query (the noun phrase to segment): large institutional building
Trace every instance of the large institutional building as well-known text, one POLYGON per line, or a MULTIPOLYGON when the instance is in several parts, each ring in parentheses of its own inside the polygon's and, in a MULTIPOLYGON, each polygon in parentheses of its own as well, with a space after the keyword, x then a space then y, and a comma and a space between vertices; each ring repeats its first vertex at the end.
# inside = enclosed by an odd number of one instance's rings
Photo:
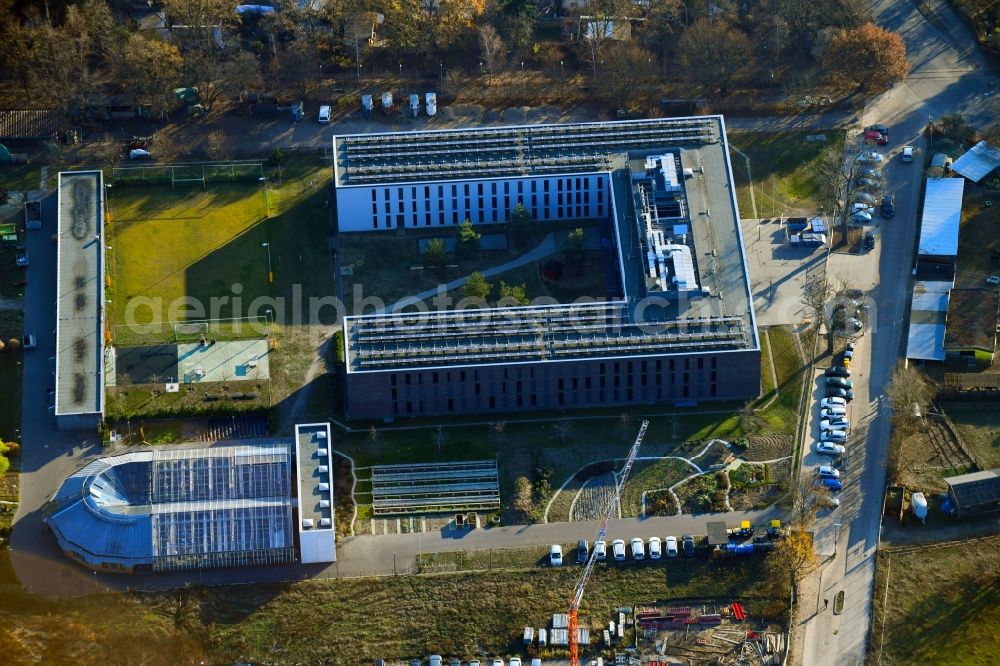
POLYGON ((336 201, 339 232, 385 233, 390 230, 449 227, 468 219, 475 224, 505 223, 519 202, 539 221, 594 220, 610 222, 617 296, 600 302, 425 313, 390 313, 347 317, 344 324, 348 415, 364 419, 570 408, 629 404, 684 403, 752 398, 759 393, 760 353, 724 126, 721 115, 689 118, 336 136, 334 142, 336 201))

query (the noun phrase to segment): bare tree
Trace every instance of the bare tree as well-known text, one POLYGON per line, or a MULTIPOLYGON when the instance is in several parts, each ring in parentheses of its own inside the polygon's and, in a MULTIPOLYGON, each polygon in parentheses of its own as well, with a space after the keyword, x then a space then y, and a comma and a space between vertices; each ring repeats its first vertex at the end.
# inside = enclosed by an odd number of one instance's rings
POLYGON ((114 138, 107 134, 104 137, 97 145, 97 150, 100 157, 104 162, 111 166, 115 165, 123 158, 123 146, 121 141, 114 138))
POLYGON ((187 152, 185 143, 181 137, 165 128, 161 128, 152 135, 150 142, 150 149, 156 162, 165 163, 175 162, 187 152))
POLYGON ((813 480, 807 477, 801 477, 798 482, 792 485, 781 502, 790 513, 792 524, 801 530, 809 530, 814 523, 819 508, 829 497, 828 493, 824 495, 822 490, 814 484, 813 480))
POLYGON ((487 24, 479 28, 479 42, 484 65, 489 73, 489 80, 491 84, 496 71, 503 68, 506 58, 506 48, 504 43, 496 29, 491 25, 487 24))
POLYGON ((897 426, 905 430, 909 430, 919 424, 923 414, 926 414, 929 406, 937 392, 937 387, 921 372, 916 367, 900 362, 894 370, 890 381, 886 389, 886 394, 892 407, 894 420, 897 426))
POLYGON ((572 432, 572 423, 567 419, 560 419, 557 423, 553 425, 553 429, 558 437, 564 445, 572 432))
POLYGON ((206 150, 210 159, 217 161, 223 161, 231 159, 233 154, 233 143, 230 136, 223 129, 215 129, 208 134, 206 142, 206 150))

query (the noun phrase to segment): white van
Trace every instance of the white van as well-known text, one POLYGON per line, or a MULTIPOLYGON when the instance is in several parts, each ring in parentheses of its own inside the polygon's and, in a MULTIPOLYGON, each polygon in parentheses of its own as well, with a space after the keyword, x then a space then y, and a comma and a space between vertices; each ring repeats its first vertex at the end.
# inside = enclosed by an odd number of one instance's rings
POLYGON ((327 105, 321 105, 319 111, 318 118, 318 122, 322 124, 326 124, 330 122, 331 114, 331 106, 327 105))

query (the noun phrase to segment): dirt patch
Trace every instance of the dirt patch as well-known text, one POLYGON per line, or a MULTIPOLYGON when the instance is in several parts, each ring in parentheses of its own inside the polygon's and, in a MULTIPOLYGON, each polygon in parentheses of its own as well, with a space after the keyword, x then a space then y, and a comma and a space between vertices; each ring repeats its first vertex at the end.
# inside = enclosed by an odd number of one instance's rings
POLYGON ((731 489, 729 498, 730 504, 734 510, 758 510, 763 509, 777 501, 784 491, 784 483, 789 474, 790 466, 788 461, 763 465, 743 464, 730 472, 731 489))
POLYGON ((898 483, 907 487, 932 492, 946 492, 947 486, 942 479, 946 477, 964 473, 975 468, 976 462, 965 453, 950 432, 940 420, 930 416, 924 420, 920 430, 904 437, 900 443, 898 483))
POLYGON ((755 461, 770 460, 791 455, 794 439, 793 435, 785 434, 775 434, 754 434, 747 437, 750 445, 741 457, 747 460, 755 461))
POLYGON ((724 489, 724 482, 719 478, 721 473, 711 473, 694 478, 677 487, 675 491, 681 502, 683 514, 693 514, 726 511, 724 489))

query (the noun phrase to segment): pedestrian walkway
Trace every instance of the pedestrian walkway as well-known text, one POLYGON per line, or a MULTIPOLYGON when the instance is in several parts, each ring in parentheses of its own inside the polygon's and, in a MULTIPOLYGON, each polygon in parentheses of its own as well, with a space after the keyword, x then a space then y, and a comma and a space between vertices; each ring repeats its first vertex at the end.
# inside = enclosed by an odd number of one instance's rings
MULTIPOLYGON (((499 265, 478 272, 485 277, 491 277, 537 261, 556 252, 555 233, 548 233, 538 245, 521 256, 499 265)), ((444 291, 452 291, 460 288, 472 277, 470 275, 454 279, 445 284, 415 294, 375 312, 375 314, 383 314, 400 311, 408 306, 432 297, 444 291)))

